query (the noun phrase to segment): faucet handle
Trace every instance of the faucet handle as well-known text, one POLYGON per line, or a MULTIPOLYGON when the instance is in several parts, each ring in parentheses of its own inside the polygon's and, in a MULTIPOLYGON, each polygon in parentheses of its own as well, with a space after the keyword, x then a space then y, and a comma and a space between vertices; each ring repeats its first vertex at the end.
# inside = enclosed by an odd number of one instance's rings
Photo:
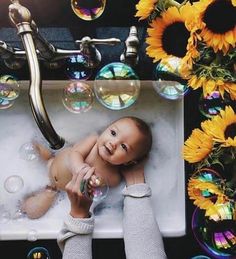
POLYGON ((139 41, 138 36, 137 28, 135 26, 131 26, 130 29, 129 34, 126 40, 125 41, 125 49, 123 53, 122 53, 120 57, 120 61, 125 63, 133 67, 137 65, 139 59, 138 54, 139 41))
POLYGON ((84 37, 80 40, 76 40, 76 44, 89 44, 93 45, 102 44, 109 45, 113 46, 121 42, 120 39, 115 38, 101 39, 97 39, 95 38, 91 39, 90 37, 86 36, 84 37))
POLYGON ((86 36, 80 40, 76 40, 75 44, 79 44, 79 46, 81 53, 82 54, 86 56, 87 56, 87 62, 86 66, 89 68, 94 68, 98 66, 100 64, 101 60, 101 54, 97 49, 95 46, 95 45, 100 44, 104 44, 113 46, 114 45, 121 42, 120 39, 115 38, 103 39, 91 39, 90 37, 86 36))

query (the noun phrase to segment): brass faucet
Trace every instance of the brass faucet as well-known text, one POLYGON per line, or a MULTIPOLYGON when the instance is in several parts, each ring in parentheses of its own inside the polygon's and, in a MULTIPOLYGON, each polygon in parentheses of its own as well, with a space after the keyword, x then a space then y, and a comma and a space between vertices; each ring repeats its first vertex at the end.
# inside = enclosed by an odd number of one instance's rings
POLYGON ((80 50, 69 50, 57 48, 41 36, 39 32, 36 24, 32 19, 30 11, 25 7, 20 4, 18 0, 11 0, 12 4, 9 5, 9 18, 16 27, 24 47, 24 50, 20 50, 9 46, 4 42, 0 40, 0 58, 1 56, 7 66, 13 69, 17 69, 21 67, 25 59, 27 59, 30 71, 29 99, 32 112, 35 120, 44 137, 49 142, 51 149, 59 149, 64 146, 65 140, 58 135, 54 129, 50 121, 46 111, 42 96, 42 83, 39 65, 39 59, 40 59, 47 63, 52 68, 57 68, 62 64, 62 60, 71 56, 81 54, 86 55, 88 60, 87 67, 92 68, 98 66, 101 60, 101 54, 95 47, 96 44, 105 44, 114 45, 120 42, 120 40, 115 38, 107 39, 92 39, 88 37, 85 37, 75 42, 80 45, 80 50))
POLYGON ((138 53, 139 41, 138 36, 137 29, 135 26, 131 26, 130 29, 128 37, 125 42, 125 49, 123 53, 122 53, 120 57, 120 61, 125 63, 131 66, 131 67, 135 67, 137 64, 139 60, 138 53))

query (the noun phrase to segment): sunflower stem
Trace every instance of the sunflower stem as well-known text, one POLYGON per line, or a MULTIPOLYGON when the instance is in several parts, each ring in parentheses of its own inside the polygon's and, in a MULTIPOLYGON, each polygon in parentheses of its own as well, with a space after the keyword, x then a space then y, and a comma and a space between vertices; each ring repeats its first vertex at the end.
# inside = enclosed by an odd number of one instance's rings
MULTIPOLYGON (((178 8, 182 5, 181 4, 174 0, 168 0, 168 4, 170 4, 170 6, 174 6, 178 8)), ((185 0, 185 1, 186 1, 187 0, 185 0)))
POLYGON ((180 5, 179 7, 181 7, 185 5, 189 0, 184 0, 180 5))

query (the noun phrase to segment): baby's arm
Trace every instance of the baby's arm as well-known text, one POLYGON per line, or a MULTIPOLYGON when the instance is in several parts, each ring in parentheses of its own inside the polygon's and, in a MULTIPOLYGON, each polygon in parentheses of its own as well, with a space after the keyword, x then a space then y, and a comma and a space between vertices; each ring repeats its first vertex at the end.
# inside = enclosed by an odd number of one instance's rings
POLYGON ((84 163, 85 160, 88 155, 93 147, 96 143, 98 136, 96 135, 91 135, 80 142, 74 145, 70 153, 69 159, 68 163, 69 162, 70 169, 72 173, 78 173, 81 169, 83 167, 88 165, 84 163))

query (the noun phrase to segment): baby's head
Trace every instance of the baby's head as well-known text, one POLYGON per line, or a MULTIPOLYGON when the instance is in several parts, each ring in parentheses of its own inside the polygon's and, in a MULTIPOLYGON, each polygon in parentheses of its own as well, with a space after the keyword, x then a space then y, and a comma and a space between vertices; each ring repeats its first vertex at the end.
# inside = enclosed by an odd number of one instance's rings
POLYGON ((103 159, 111 164, 118 165, 126 165, 131 164, 137 162, 143 158, 148 154, 151 149, 152 143, 152 136, 151 131, 148 125, 142 120, 138 118, 129 116, 131 117, 123 117, 115 121, 107 127, 103 133, 99 136, 98 141, 98 150, 99 154, 103 159))

